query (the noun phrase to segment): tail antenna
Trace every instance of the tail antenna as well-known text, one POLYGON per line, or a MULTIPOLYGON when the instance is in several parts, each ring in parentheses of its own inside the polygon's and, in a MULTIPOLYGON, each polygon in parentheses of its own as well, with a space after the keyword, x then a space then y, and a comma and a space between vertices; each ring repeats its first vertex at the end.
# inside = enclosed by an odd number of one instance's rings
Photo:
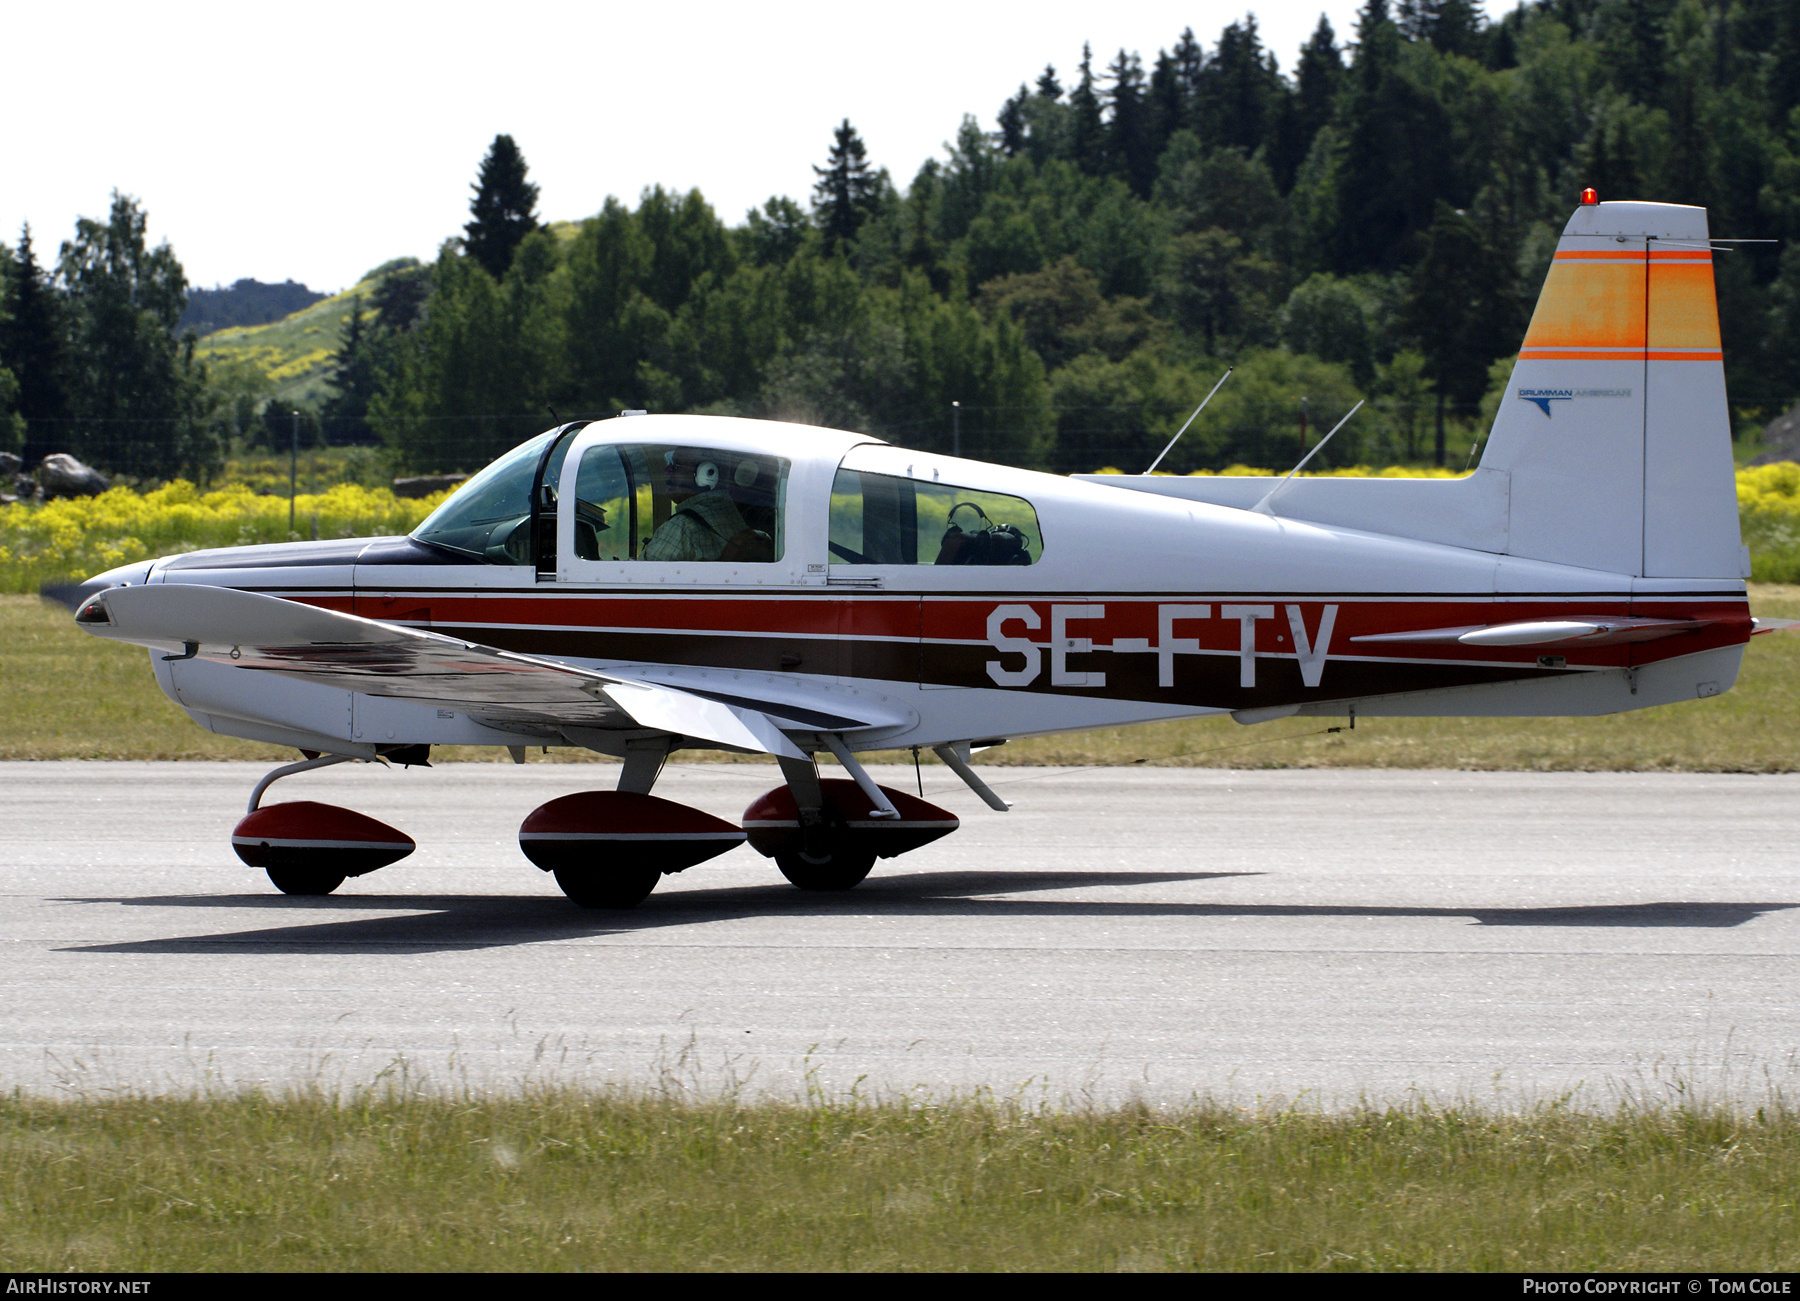
POLYGON ((1194 421, 1234 370, 1236 366, 1230 366, 1213 388, 1169 443, 1152 463, 1144 473, 1147 475, 1153 473, 1194 421))
POLYGON ((1350 419, 1367 399, 1358 402, 1300 461, 1295 467, 1265 494, 1263 498, 1250 509, 1265 514, 1272 514, 1269 504, 1280 490, 1311 460, 1350 419))

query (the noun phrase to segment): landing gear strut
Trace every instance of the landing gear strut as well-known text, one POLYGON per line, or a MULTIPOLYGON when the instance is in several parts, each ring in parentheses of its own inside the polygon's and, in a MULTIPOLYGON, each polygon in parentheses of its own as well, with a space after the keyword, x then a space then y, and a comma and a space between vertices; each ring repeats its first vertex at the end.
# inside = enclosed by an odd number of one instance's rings
POLYGON ((232 839, 235 852, 248 865, 264 869, 273 885, 284 894, 295 896, 327 896, 348 878, 376 870, 410 854, 416 846, 411 838, 379 821, 348 809, 309 801, 288 802, 261 809, 260 800, 270 785, 281 777, 347 761, 351 756, 324 756, 277 768, 262 779, 252 792, 247 815, 235 826, 232 839))

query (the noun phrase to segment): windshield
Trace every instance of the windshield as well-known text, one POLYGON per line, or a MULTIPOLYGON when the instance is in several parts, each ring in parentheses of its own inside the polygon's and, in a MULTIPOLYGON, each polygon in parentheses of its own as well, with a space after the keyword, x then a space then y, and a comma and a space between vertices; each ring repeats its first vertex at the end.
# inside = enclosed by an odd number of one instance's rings
POLYGON ((412 532, 415 539, 449 548, 491 564, 530 564, 530 532, 531 496, 538 463, 549 440, 559 432, 554 430, 538 436, 507 453, 471 478, 412 532))

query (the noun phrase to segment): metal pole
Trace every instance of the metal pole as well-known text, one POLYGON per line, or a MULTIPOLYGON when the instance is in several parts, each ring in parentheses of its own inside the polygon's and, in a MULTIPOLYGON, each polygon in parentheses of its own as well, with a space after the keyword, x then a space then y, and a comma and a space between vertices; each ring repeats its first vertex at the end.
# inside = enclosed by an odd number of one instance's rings
POLYGON ((297 457, 299 426, 299 413, 295 409, 291 414, 290 498, 289 534, 293 534, 295 526, 295 502, 297 494, 297 457))
POLYGON ((961 453, 960 440, 960 400, 953 400, 952 404, 953 412, 953 455, 960 457, 961 453))

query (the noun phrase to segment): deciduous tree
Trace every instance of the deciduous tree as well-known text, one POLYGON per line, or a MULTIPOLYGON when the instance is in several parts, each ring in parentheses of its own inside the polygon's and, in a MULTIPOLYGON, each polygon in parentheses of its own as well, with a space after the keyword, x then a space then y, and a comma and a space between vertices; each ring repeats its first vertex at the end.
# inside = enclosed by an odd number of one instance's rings
POLYGON ((193 357, 193 335, 178 340, 173 333, 184 307, 187 282, 182 266, 167 243, 148 248, 145 215, 135 199, 115 191, 108 221, 78 219, 75 238, 62 246, 57 277, 67 297, 72 450, 104 469, 147 477, 168 477, 181 473, 202 478, 219 459, 220 449, 203 423, 205 394, 204 370, 193 357))

